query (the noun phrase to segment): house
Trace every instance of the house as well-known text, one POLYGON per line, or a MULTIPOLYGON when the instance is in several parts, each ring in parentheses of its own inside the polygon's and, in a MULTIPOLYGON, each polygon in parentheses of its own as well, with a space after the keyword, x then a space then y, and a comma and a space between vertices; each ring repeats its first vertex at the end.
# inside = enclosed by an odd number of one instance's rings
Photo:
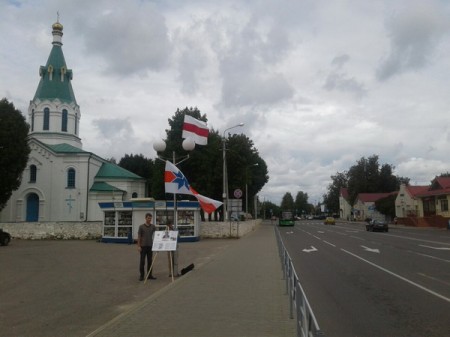
POLYGON ((63 26, 58 21, 52 25, 53 45, 46 64, 39 69, 40 81, 33 99, 29 102, 28 119, 30 125, 29 142, 31 150, 26 168, 23 173, 21 186, 13 193, 6 206, 0 213, 0 222, 74 222, 103 221, 104 215, 99 206, 99 202, 109 200, 125 201, 132 198, 145 197, 146 186, 145 179, 114 164, 110 163, 92 152, 83 150, 80 135, 80 123, 81 113, 71 83, 73 76, 72 70, 67 67, 62 49, 63 26))
POLYGON ((400 187, 399 192, 395 201, 395 213, 397 218, 410 217, 417 217, 419 214, 419 208, 421 204, 421 200, 418 195, 427 191, 430 186, 412 186, 401 184, 400 187))
POLYGON ((389 193, 359 193, 356 199, 355 204, 353 208, 354 215, 356 220, 363 221, 367 219, 371 219, 386 220, 386 216, 383 214, 377 211, 375 206, 375 202, 379 200, 387 197, 393 194, 397 194, 399 192, 391 192, 389 193))
POLYGON ((352 209, 352 207, 349 201, 349 197, 348 188, 340 188, 339 201, 340 214, 340 218, 346 220, 352 220, 354 219, 352 209))
POLYGON ((450 197, 450 177, 436 177, 431 183, 427 190, 416 195, 421 201, 419 204, 419 216, 422 217, 418 219, 416 226, 430 226, 444 228, 448 226, 450 219, 449 203, 450 197))

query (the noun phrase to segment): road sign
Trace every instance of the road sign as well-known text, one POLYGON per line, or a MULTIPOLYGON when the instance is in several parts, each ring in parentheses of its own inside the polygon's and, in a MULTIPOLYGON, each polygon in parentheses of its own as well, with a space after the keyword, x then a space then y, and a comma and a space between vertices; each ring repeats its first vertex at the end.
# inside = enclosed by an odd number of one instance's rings
POLYGON ((241 189, 235 189, 234 192, 234 197, 239 199, 240 198, 242 197, 243 193, 241 189))

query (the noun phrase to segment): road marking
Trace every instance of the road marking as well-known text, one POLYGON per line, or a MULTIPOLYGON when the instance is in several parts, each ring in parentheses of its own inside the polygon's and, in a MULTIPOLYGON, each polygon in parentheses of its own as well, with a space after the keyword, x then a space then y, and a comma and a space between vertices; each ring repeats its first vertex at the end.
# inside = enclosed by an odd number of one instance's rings
POLYGON ((323 241, 323 242, 334 247, 335 247, 337 246, 333 244, 324 240, 323 241))
POLYGON ((419 275, 423 277, 428 278, 434 281, 445 284, 445 285, 450 286, 450 283, 448 282, 443 281, 439 279, 422 273, 416 273, 419 275))
POLYGON ((364 246, 361 245, 361 247, 365 249, 365 250, 369 252, 378 253, 378 254, 380 253, 379 249, 374 249, 364 246))
POLYGON ((450 260, 443 259, 433 256, 426 254, 416 252, 412 251, 409 251, 410 253, 417 254, 417 255, 426 257, 434 259, 445 262, 450 263, 450 260))
POLYGON ((412 285, 433 295, 450 303, 450 298, 444 296, 427 288, 416 283, 391 271, 382 267, 363 258, 346 250, 341 248, 341 250, 348 254, 353 256, 358 259, 367 263, 391 275, 412 285))
POLYGON ((318 233, 322 234, 326 233, 323 231, 318 231, 318 233))
POLYGON ((419 245, 419 246, 432 249, 439 250, 450 250, 450 247, 435 247, 424 245, 419 245))
POLYGON ((304 252, 308 253, 316 251, 319 251, 313 246, 311 246, 311 249, 303 249, 304 252))

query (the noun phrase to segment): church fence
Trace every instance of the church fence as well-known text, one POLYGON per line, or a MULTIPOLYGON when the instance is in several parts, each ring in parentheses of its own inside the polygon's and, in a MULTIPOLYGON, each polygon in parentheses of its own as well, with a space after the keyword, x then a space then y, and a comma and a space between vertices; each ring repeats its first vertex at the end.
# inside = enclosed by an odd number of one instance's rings
MULTIPOLYGON (((100 221, 96 222, 50 222, 46 223, 34 222, 6 223, 0 223, 0 228, 11 234, 13 239, 50 240, 92 240, 101 239, 102 233, 103 223, 100 221)), ((227 238, 232 237, 236 238, 241 237, 254 230, 261 223, 260 219, 237 222, 202 222, 200 228, 200 238, 227 238)))

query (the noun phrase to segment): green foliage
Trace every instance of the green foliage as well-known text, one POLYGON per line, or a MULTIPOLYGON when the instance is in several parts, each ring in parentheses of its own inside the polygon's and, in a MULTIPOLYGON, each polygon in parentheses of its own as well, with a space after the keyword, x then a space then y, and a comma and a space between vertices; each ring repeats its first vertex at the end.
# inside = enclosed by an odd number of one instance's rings
POLYGON ((269 219, 273 216, 279 217, 281 214, 281 207, 269 201, 264 201, 261 205, 262 218, 265 219, 269 219))
POLYGON ((388 164, 384 164, 380 167, 378 155, 374 155, 366 159, 365 157, 360 158, 355 165, 351 166, 347 172, 337 173, 331 177, 332 181, 328 187, 328 192, 324 196, 324 201, 328 210, 333 213, 339 213, 339 197, 341 188, 348 188, 349 198, 350 205, 353 205, 359 193, 387 193, 399 190, 400 184, 404 183, 408 185, 410 179, 405 177, 398 177, 393 174, 394 166, 388 164))
MULTIPOLYGON (((227 160, 229 195, 231 196, 234 189, 238 188, 245 192, 247 184, 248 196, 243 195, 245 205, 245 200, 249 200, 249 211, 253 211, 253 198, 269 180, 266 162, 259 155, 252 141, 246 135, 227 135, 225 139, 220 136, 219 132, 213 129, 209 130, 208 142, 206 146, 197 145, 193 151, 189 152, 185 151, 182 146, 183 141, 182 132, 185 113, 199 120, 207 122, 207 117, 196 108, 186 108, 182 110, 178 109, 168 121, 170 128, 166 130, 166 150, 158 155, 161 157, 175 163, 187 178, 191 186, 201 194, 216 200, 222 200, 223 190, 223 164, 222 147, 224 142, 227 150, 227 160), (189 155, 189 160, 185 160, 189 155)), ((165 194, 164 187, 164 161, 156 160, 147 168, 144 163, 139 164, 151 174, 139 173, 137 168, 129 166, 125 168, 150 180, 151 196, 160 200, 172 200, 173 194, 165 194)), ((195 198, 185 195, 177 197, 190 200, 195 198)), ((133 158, 133 162, 138 163, 137 158, 133 158)))
POLYGON ((29 126, 26 122, 24 117, 20 111, 15 109, 14 105, 5 98, 0 101, 0 210, 4 208, 13 191, 18 189, 21 183, 22 174, 27 164, 30 149, 27 141, 29 126))
POLYGON ((339 214, 339 199, 341 188, 346 188, 348 183, 347 173, 341 173, 337 172, 335 176, 331 176, 332 181, 329 185, 327 194, 323 195, 323 199, 327 209, 330 213, 335 214, 339 214))
POLYGON ((385 198, 380 199, 375 202, 375 206, 377 210, 378 211, 383 214, 391 218, 395 218, 395 202, 397 195, 398 194, 392 194, 385 198))
POLYGON ((289 192, 287 192, 283 197, 281 203, 281 209, 284 210, 294 210, 294 201, 291 193, 289 192))
POLYGON ((147 187, 147 196, 152 196, 151 189, 154 166, 153 160, 145 157, 141 154, 137 155, 130 154, 132 155, 127 154, 120 160, 118 165, 146 179, 147 187))
POLYGON ((308 202, 308 194, 301 191, 299 191, 296 196, 294 204, 294 210, 296 210, 296 215, 309 214, 310 212, 310 208, 308 202))

